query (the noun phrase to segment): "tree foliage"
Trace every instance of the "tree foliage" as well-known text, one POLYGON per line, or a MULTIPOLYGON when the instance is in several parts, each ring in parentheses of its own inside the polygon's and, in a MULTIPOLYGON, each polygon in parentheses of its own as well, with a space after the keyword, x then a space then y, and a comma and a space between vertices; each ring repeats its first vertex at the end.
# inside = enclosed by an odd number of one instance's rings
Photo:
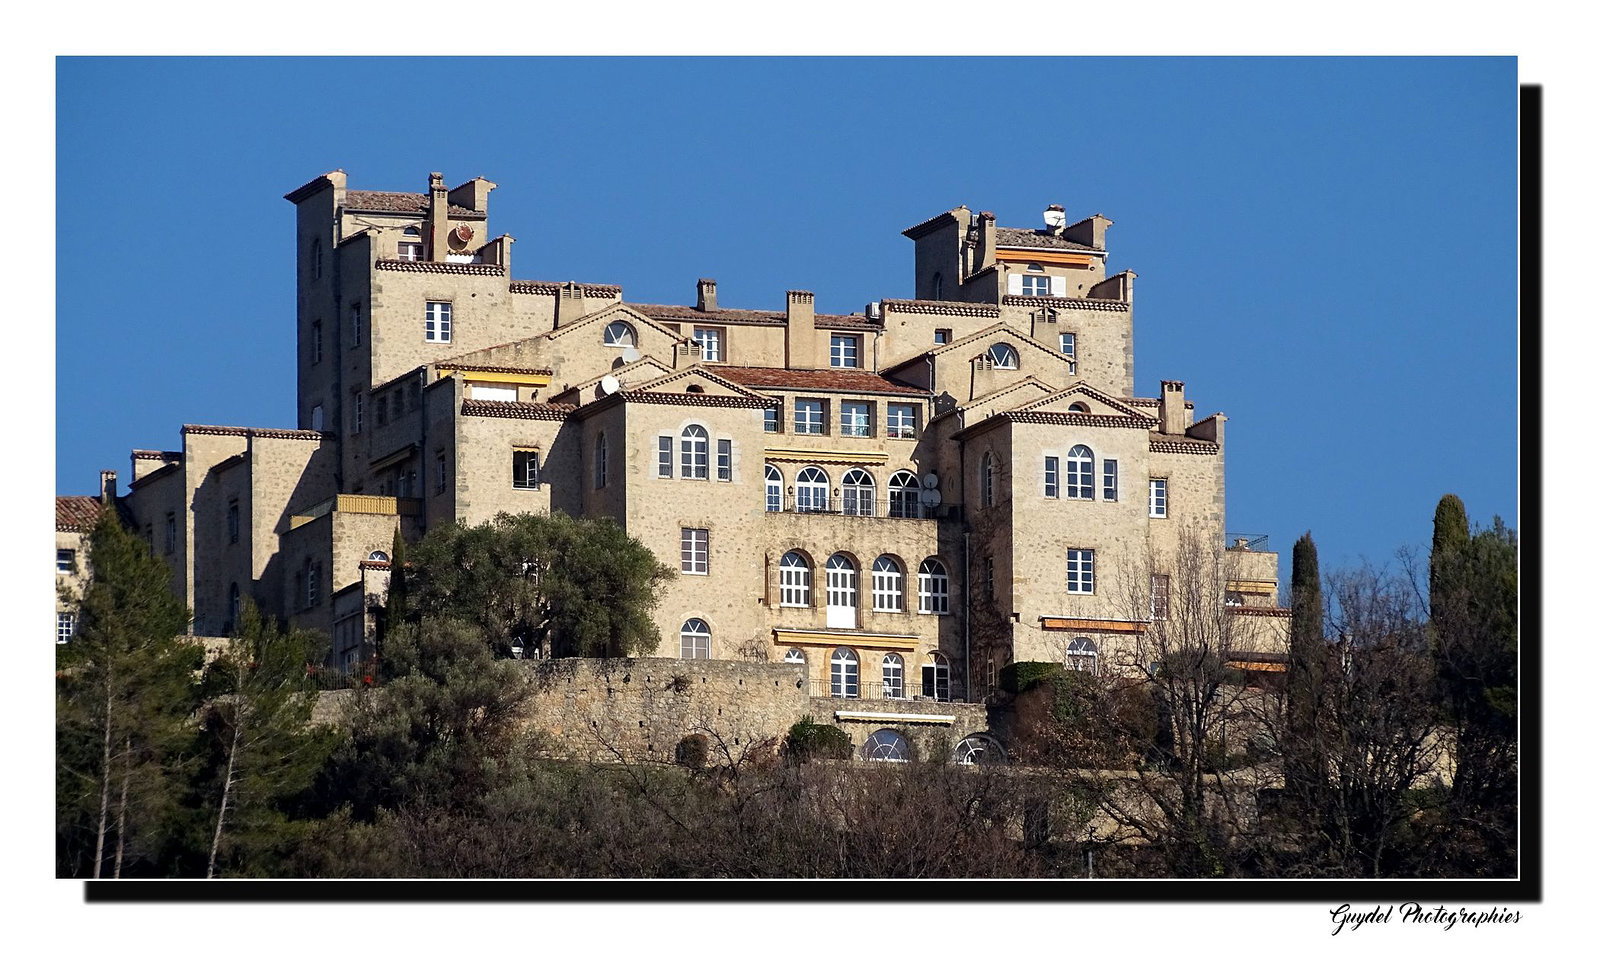
POLYGON ((170 590, 171 571, 107 509, 90 535, 88 552, 93 575, 78 603, 79 627, 71 642, 58 648, 57 695, 57 870, 63 876, 115 877, 146 871, 172 841, 184 779, 191 767, 192 714, 200 699, 195 677, 204 655, 199 644, 185 635, 190 613, 170 590))
POLYGON ((429 531, 411 554, 411 570, 405 581, 405 619, 414 623, 426 617, 448 618, 474 625, 497 653, 509 654, 513 646, 547 651, 553 656, 617 657, 653 653, 661 638, 650 616, 660 584, 674 572, 656 560, 654 554, 609 518, 575 520, 561 513, 548 515, 501 514, 492 521, 472 527, 448 525, 429 531))
POLYGON ((1324 630, 1324 605, 1316 546, 1308 531, 1295 542, 1292 552, 1290 642, 1286 684, 1287 718, 1283 755, 1286 789, 1302 811, 1316 811, 1323 806, 1328 773, 1327 747, 1317 726, 1323 709, 1324 676, 1328 654, 1324 630))

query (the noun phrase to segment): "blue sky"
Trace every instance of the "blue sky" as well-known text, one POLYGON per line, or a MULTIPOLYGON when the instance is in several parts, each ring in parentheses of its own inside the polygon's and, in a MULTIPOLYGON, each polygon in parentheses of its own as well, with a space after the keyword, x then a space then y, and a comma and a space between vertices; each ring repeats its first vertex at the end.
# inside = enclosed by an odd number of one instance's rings
POLYGON ((480 174, 494 181, 492 232, 514 234, 517 278, 621 283, 628 301, 692 303, 696 277, 716 276, 724 306, 781 309, 785 289, 813 289, 821 312, 857 312, 871 299, 911 296, 912 245, 898 231, 957 204, 996 211, 1001 225, 1034 227, 1045 204, 1111 217, 1110 270, 1136 270, 1136 391, 1153 397, 1161 379, 1184 379, 1198 416, 1227 412, 1228 529, 1267 535, 1284 555, 1298 533, 1313 531, 1325 570, 1426 542, 1438 496, 1459 493, 1475 522, 1500 514, 1516 527, 1516 62, 1512 59, 123 59, 57 60, 57 492, 90 493, 105 466, 127 478, 130 447, 176 448, 182 423, 294 426, 292 208, 281 195, 326 170, 345 168, 353 188, 423 191, 430 169, 454 184, 480 174))

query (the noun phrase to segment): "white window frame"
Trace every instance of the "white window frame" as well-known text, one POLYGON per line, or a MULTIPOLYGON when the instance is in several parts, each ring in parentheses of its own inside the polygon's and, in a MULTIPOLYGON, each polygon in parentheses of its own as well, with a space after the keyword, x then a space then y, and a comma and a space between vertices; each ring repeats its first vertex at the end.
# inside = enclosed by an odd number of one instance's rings
POLYGON ((702 361, 721 362, 723 358, 721 346, 721 331, 717 329, 695 327, 693 333, 693 340, 700 345, 702 361))
POLYGON ((854 628, 859 606, 859 570, 854 560, 841 551, 829 557, 825 565, 826 602, 829 616, 829 627, 854 628))
POLYGON ((833 334, 830 339, 830 364, 831 368, 848 369, 860 369, 860 360, 861 340, 857 335, 833 334))
POLYGON ((872 572, 872 595, 873 611, 898 613, 904 610, 904 572, 898 561, 889 555, 881 555, 874 562, 872 572))
POLYGON ((890 699, 904 699, 906 695, 905 690, 905 679, 904 660, 899 654, 890 652, 884 656, 881 664, 882 684, 882 697, 890 699))
POLYGON ((994 369, 1011 370, 1019 369, 1020 364, 1018 352, 1014 346, 1008 343, 1002 342, 991 345, 986 355, 990 364, 994 369))
POLYGON ((841 505, 844 515, 874 517, 875 505, 875 483, 870 473, 864 469, 852 468, 844 474, 841 481, 841 505))
POLYGON ((859 658, 852 649, 844 647, 834 649, 830 662, 830 693, 833 698, 860 698, 859 675, 859 658))
POLYGON ((813 465, 808 465, 799 472, 796 477, 795 511, 799 513, 826 513, 829 508, 829 480, 825 471, 813 465))
POLYGON ((57 644, 67 644, 75 634, 76 628, 76 613, 68 611, 57 611, 57 644))
POLYGON ((415 241, 399 241, 397 258, 402 261, 416 262, 423 260, 423 244, 415 241))
POLYGON ((791 607, 808 608, 812 606, 812 575, 810 559, 800 551, 788 551, 780 561, 780 607, 791 607))
POLYGON ((1044 472, 1043 477, 1043 497, 1050 499, 1060 499, 1060 459, 1056 456, 1044 456, 1043 461, 1044 472))
POLYGON ((950 578, 946 567, 939 559, 930 557, 924 560, 918 570, 918 614, 948 615, 950 611, 950 578))
POLYGON ((1069 450, 1065 459, 1065 484, 1063 495, 1066 499, 1085 500, 1094 500, 1096 482, 1093 451, 1086 445, 1078 444, 1069 450))
POLYGON ((914 439, 917 435, 916 405, 891 403, 887 405, 886 436, 892 439, 914 439))
POLYGON ((618 320, 608 324, 603 332, 603 346, 624 348, 636 345, 637 338, 634 329, 628 323, 618 320))
POLYGON ((1067 590, 1068 594, 1092 595, 1095 591, 1094 549, 1074 548, 1067 551, 1067 590))
POLYGON ((840 436, 861 437, 871 437, 871 418, 872 404, 864 401, 840 401, 840 436))
POLYGON ((1151 478, 1149 484, 1148 517, 1153 518, 1159 518, 1163 519, 1168 517, 1168 499, 1167 478, 1151 478))
POLYGON ((718 438, 717 443, 717 481, 732 482, 732 440, 727 438, 718 438))
POLYGON ((922 668, 922 696, 943 702, 950 702, 950 666, 948 658, 940 652, 929 652, 925 656, 922 668))
POLYGON ((448 343, 452 342, 453 323, 453 307, 451 301, 427 301, 425 313, 425 342, 436 343, 448 343))
POLYGON ((921 493, 921 486, 916 474, 910 471, 898 471, 888 479, 888 517, 920 519, 923 515, 920 497, 921 493))
POLYGON ((1076 360, 1076 336, 1075 332, 1061 332, 1059 335, 1059 345, 1060 351, 1065 357, 1076 360))
POLYGON ((709 480, 709 433, 703 426, 692 424, 684 428, 680 435, 680 479, 709 480))
POLYGON ((1050 279, 1039 264, 1029 264, 1021 277, 1021 292, 1023 296, 1040 297, 1050 296, 1050 279))
POLYGON ((681 573, 695 575, 709 575, 709 529, 681 528, 680 541, 681 573))
POLYGON ((875 732, 866 739, 861 750, 862 760, 869 762, 898 763, 908 763, 910 751, 908 740, 899 732, 887 729, 883 729, 875 732))
POLYGON ((513 489, 537 490, 540 486, 539 467, 539 450, 533 449, 517 450, 513 449, 513 489))
POLYGON ((673 476, 674 451, 674 439, 668 435, 659 435, 657 447, 657 477, 670 480, 673 476))
POLYGON ((781 405, 775 405, 764 409, 763 416, 763 427, 764 433, 779 433, 783 418, 781 405))
POLYGON ((794 402, 794 433, 799 434, 820 435, 826 433, 826 408, 824 400, 812 398, 800 398, 794 402))
POLYGON ((1085 637, 1080 637, 1072 640, 1068 645, 1065 658, 1065 666, 1068 670, 1085 672, 1094 676, 1098 676, 1098 649, 1092 639, 1085 637))
POLYGON ((783 477, 780 469, 769 463, 764 468, 766 497, 766 512, 781 512, 783 508, 783 477))
POLYGON ((71 549, 58 549, 57 554, 56 569, 57 573, 70 574, 74 572, 75 568, 75 551, 71 549))
POLYGON ((702 618, 690 618, 685 621, 680 629, 680 659, 710 659, 711 630, 702 618))
POLYGON ((1118 460, 1114 458, 1103 458, 1102 463, 1102 486, 1101 497, 1106 502, 1117 502, 1119 498, 1119 475, 1118 460))

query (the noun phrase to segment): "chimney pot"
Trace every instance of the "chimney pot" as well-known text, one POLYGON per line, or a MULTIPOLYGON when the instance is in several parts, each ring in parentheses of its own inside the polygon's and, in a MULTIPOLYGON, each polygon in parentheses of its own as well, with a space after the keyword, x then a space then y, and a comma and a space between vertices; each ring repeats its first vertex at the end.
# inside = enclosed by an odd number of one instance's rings
POLYGON ((697 298, 696 309, 703 312, 718 310, 717 297, 717 283, 715 279, 707 278, 700 278, 697 283, 697 298))

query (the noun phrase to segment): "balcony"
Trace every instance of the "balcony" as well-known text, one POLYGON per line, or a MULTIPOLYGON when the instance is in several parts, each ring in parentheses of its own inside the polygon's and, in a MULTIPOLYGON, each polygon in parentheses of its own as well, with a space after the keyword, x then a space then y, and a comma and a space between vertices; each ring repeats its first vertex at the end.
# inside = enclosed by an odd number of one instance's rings
POLYGON ((965 701, 965 690, 960 683, 948 680, 936 684, 926 679, 920 683, 914 681, 897 683, 873 682, 859 682, 851 686, 846 686, 841 693, 835 693, 832 681, 812 679, 810 683, 810 693, 812 697, 842 700, 878 700, 959 703, 965 701))
POLYGON ((795 493, 791 487, 791 492, 780 496, 768 493, 767 513, 872 517, 920 520, 934 519, 934 512, 912 497, 891 497, 887 502, 877 496, 874 490, 859 491, 845 490, 803 492, 795 493))

